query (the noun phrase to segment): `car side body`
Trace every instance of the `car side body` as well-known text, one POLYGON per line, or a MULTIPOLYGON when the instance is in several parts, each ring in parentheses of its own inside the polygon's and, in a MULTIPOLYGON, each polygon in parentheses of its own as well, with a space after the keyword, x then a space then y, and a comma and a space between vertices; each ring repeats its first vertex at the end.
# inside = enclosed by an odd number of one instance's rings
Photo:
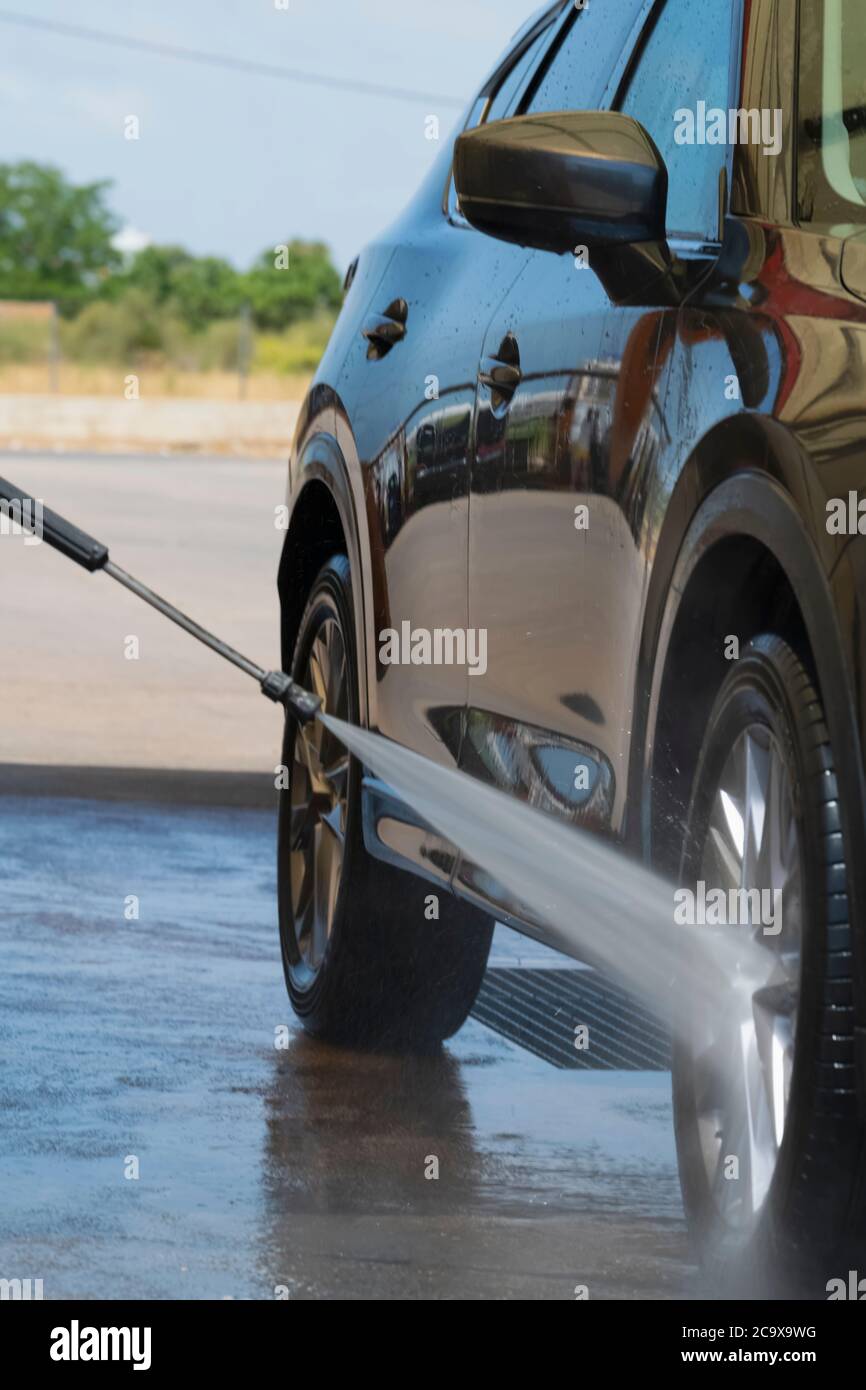
MULTIPOLYGON (((731 17, 730 107, 782 113, 780 149, 738 143, 727 150, 718 236, 668 236, 670 255, 612 256, 602 264, 485 235, 463 219, 452 188, 454 141, 448 141, 406 212, 352 266, 342 313, 301 413, 290 460, 290 522, 279 574, 284 670, 289 667, 309 586, 328 555, 346 551, 351 569, 360 681, 360 722, 442 765, 456 767, 583 829, 605 836, 672 877, 676 875, 691 782, 714 692, 727 671, 726 637, 743 646, 770 624, 805 660, 820 690, 836 761, 852 922, 866 923, 866 626, 866 539, 828 530, 828 500, 866 497, 866 230, 805 225, 797 212, 797 28, 790 0, 734 0, 731 17), (486 632, 486 666, 383 664, 382 633, 409 629, 486 632)), ((371 775, 363 778, 364 841, 371 855, 420 875, 542 941, 568 951, 567 925, 557 937, 371 775)), ((466 128, 514 74, 508 117, 522 110, 569 32, 591 16, 557 4, 530 24, 463 116, 466 128)), ((665 4, 626 0, 607 68, 599 63, 584 109, 618 110, 665 4)), ((857 1075, 866 1079, 866 942, 858 926, 853 960, 839 961, 856 975, 857 1075)))

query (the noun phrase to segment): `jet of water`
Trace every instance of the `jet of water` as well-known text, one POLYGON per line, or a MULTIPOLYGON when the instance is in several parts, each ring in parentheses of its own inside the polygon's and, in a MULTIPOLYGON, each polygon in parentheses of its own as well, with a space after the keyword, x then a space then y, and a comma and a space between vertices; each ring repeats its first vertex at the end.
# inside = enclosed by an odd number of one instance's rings
POLYGON ((691 1011, 733 1006, 732 991, 750 992, 750 978, 759 973, 759 947, 736 931, 726 936, 705 927, 683 926, 674 921, 674 886, 596 836, 574 828, 457 770, 446 768, 375 733, 352 726, 332 716, 321 713, 322 722, 366 766, 385 781, 424 820, 506 888, 519 901, 531 906, 533 918, 547 926, 546 942, 565 953, 593 963, 618 980, 671 1029, 679 1026, 684 1000, 691 1011))

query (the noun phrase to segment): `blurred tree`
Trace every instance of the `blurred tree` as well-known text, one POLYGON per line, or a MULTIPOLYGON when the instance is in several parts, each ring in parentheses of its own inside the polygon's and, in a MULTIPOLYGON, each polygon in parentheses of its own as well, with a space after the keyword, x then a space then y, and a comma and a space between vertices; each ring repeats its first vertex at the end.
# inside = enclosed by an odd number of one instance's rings
POLYGON ((217 257, 202 257, 178 268, 173 278, 172 296, 181 318, 193 330, 204 328, 209 322, 234 317, 238 314, 245 297, 243 279, 229 263, 217 257))
POLYGON ((311 318, 323 310, 336 310, 341 303, 342 289, 340 277, 332 263, 328 249, 323 243, 296 240, 264 251, 246 277, 246 286, 256 325, 263 329, 280 330, 294 323, 311 318))
POLYGON ((73 312, 88 300, 102 279, 120 264, 120 256, 111 243, 120 223, 103 202, 108 182, 74 186, 56 168, 28 161, 0 164, 0 298, 56 299, 64 313, 73 312))
POLYGON ((0 298, 56 300, 65 316, 84 315, 79 330, 68 337, 72 354, 92 359, 139 352, 166 352, 178 344, 189 351, 188 335, 199 335, 211 326, 236 320, 248 303, 257 329, 278 333, 304 323, 314 325, 311 335, 285 346, 285 361, 307 360, 314 351, 313 341, 326 335, 342 297, 341 281, 324 243, 296 240, 266 249, 246 274, 239 273, 227 260, 214 256, 197 257, 179 245, 147 246, 129 258, 122 255, 112 243, 120 223, 104 202, 108 182, 75 186, 55 167, 27 161, 0 165, 0 298))
POLYGON ((116 298, 131 288, 143 291, 157 305, 163 305, 172 295, 176 276, 194 262, 192 254, 180 246, 172 245, 165 246, 151 245, 137 252, 122 273, 113 277, 105 286, 106 297, 116 298))
POLYGON ((136 254, 122 274, 113 276, 104 286, 104 297, 117 301, 131 290, 141 291, 157 306, 173 313, 192 330, 197 331, 216 321, 236 317, 244 300, 243 278, 226 260, 216 257, 196 257, 178 245, 154 246, 145 248, 136 254))

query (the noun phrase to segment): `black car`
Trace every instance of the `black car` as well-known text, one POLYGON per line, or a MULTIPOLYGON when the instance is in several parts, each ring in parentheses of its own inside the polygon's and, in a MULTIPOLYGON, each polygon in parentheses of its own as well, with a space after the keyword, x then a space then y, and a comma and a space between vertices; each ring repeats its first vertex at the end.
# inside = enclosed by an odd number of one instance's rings
MULTIPOLYGON (((713 922, 708 902, 734 902, 743 915, 725 927, 756 946, 760 967, 731 979, 717 1009, 683 1010, 674 1057, 675 1118, 685 1208, 706 1262, 722 1273, 770 1270, 841 1277, 865 1247, 866 883, 863 738, 866 715, 866 366, 866 11, 858 0, 592 0, 550 5, 526 24, 470 106, 406 213, 350 267, 343 311, 302 411, 290 462, 291 521, 280 570, 284 669, 322 694, 329 710, 617 845, 690 893, 697 933, 713 922)), ((361 765, 326 730, 287 725, 280 837, 280 930, 289 994, 307 1028, 328 1039, 375 1045, 435 1045, 462 1025, 482 980, 494 919, 550 942, 544 923, 361 765)))

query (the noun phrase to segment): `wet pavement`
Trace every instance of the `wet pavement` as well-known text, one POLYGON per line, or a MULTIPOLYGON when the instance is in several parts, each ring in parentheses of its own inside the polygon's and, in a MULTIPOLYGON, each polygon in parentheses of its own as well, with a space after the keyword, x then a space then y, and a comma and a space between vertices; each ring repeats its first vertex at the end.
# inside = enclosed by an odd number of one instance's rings
MULTIPOLYGON (((701 1290, 688 1253, 675 1164, 668 1076, 665 1072, 559 1070, 473 1020, 435 1057, 367 1056, 314 1043, 297 1030, 284 989, 275 922, 272 811, 68 797, 57 795, 0 795, 0 1277, 43 1278, 45 1298, 573 1298, 579 1285, 593 1298, 695 1298, 701 1290)), ((543 967, 541 948, 498 929, 493 965, 543 967)))

